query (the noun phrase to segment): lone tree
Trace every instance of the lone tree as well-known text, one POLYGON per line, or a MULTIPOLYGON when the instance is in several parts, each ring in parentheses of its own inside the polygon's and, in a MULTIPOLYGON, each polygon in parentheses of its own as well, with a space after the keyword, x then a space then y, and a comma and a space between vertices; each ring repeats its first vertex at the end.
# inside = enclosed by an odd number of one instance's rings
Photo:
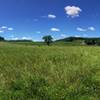
POLYGON ((0 35, 0 41, 5 41, 4 37, 1 37, 0 35))
POLYGON ((50 42, 51 44, 53 39, 51 35, 46 35, 48 36, 45 36, 42 38, 47 45, 49 46, 50 44, 50 42))

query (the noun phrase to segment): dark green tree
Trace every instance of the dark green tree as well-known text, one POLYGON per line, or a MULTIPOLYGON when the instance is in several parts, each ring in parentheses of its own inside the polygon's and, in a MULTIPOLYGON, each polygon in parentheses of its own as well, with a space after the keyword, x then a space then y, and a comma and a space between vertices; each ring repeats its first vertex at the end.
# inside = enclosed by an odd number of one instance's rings
POLYGON ((1 37, 0 35, 0 41, 5 41, 4 37, 1 37))
POLYGON ((42 38, 47 45, 49 46, 52 42, 53 39, 51 35, 46 35, 48 36, 45 36, 42 38))

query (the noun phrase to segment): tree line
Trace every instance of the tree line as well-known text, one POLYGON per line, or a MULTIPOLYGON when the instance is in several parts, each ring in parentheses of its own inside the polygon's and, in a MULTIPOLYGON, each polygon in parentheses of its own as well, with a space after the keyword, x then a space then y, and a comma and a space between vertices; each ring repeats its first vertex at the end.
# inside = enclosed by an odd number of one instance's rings
MULTIPOLYGON (((86 45, 100 45, 100 38, 90 38, 76 37, 67 37, 67 38, 56 40, 55 42, 60 42, 58 41, 67 42, 74 42, 78 40, 85 44, 86 45)), ((48 36, 43 36, 42 38, 47 45, 50 46, 50 44, 54 42, 53 40, 53 37, 50 35, 46 35, 48 36)), ((32 43, 32 40, 10 40, 7 42, 26 42, 26 41, 30 42, 31 41, 32 43)), ((0 41, 8 41, 4 39, 6 38, 0 36, 0 41)))

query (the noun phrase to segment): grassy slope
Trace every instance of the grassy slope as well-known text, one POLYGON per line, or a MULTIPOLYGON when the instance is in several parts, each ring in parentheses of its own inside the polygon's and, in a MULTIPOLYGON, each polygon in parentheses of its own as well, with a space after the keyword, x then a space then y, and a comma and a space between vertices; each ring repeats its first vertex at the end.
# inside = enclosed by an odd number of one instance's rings
POLYGON ((100 47, 95 47, 75 46, 69 46, 65 47, 51 46, 52 47, 44 46, 39 47, 37 46, 27 46, 15 44, 4 43, 0 43, 0 100, 99 100, 100 98, 100 47))

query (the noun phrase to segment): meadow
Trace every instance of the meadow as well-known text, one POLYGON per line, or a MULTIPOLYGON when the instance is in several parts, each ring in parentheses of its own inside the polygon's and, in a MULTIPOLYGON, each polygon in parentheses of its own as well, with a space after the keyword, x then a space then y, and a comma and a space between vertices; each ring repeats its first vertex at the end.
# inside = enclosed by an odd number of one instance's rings
POLYGON ((0 45, 0 100, 100 100, 100 47, 98 46, 55 46, 57 45, 49 46, 45 46, 27 45, 1 42, 0 45))

